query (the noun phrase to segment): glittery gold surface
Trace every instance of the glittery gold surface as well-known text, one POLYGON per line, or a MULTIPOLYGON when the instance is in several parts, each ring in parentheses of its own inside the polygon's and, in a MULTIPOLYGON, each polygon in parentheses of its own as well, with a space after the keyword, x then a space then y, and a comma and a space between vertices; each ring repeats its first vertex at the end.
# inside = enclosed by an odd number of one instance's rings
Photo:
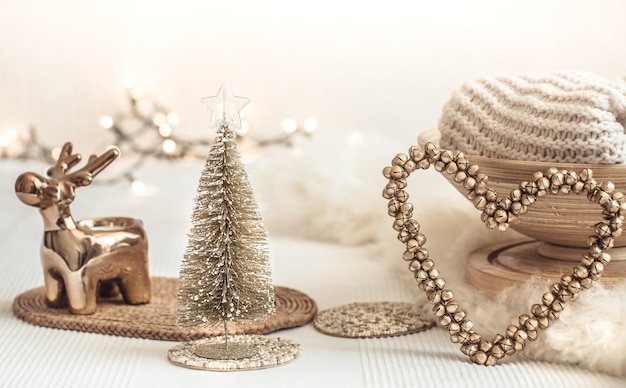
POLYGON ((242 163, 232 128, 222 124, 209 154, 200 178, 192 216, 189 238, 180 272, 181 284, 178 293, 177 323, 181 326, 211 325, 229 321, 263 319, 274 312, 274 293, 271 276, 268 249, 268 237, 246 172, 242 163))
POLYGON ((259 369, 278 366, 291 362, 301 354, 302 350, 300 345, 292 341, 282 338, 269 337, 257 335, 238 335, 229 337, 229 348, 240 346, 255 350, 254 354, 247 357, 242 357, 238 354, 230 354, 226 351, 222 354, 214 353, 207 357, 197 355, 203 351, 199 349, 214 346, 218 348, 224 346, 224 337, 212 337, 180 344, 169 350, 168 359, 175 365, 196 369, 219 371, 229 371, 259 369))
POLYGON ((389 302, 371 302, 367 303, 353 303, 332 308, 318 313, 314 321, 315 328, 323 333, 340 337, 357 338, 386 337, 407 334, 425 330, 433 326, 433 322, 425 319, 415 311, 411 303, 389 302))
POLYGON ((258 353, 258 349, 254 346, 252 344, 228 341, 230 343, 212 343, 197 345, 193 350, 194 355, 203 358, 218 360, 222 360, 226 359, 231 360, 236 360, 249 359, 253 357, 258 353))

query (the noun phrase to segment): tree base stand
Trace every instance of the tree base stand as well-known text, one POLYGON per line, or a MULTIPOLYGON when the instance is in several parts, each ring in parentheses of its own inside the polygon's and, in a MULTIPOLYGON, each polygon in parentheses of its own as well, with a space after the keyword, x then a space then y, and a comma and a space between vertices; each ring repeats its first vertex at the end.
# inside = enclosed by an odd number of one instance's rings
POLYGON ((215 371, 229 371, 263 369, 283 365, 289 363, 296 359, 302 352, 301 346, 293 341, 278 337, 270 337, 259 335, 230 335, 228 339, 228 345, 226 345, 224 336, 207 338, 197 340, 177 345, 168 351, 168 359, 175 365, 195 369, 215 371))

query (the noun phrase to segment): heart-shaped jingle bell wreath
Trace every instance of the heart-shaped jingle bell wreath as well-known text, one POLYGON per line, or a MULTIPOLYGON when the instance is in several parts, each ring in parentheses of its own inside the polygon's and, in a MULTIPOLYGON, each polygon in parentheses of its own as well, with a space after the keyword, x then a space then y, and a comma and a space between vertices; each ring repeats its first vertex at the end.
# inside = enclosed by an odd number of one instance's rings
POLYGON ((447 328, 452 342, 461 344, 460 350, 475 363, 485 365, 495 365, 502 357, 524 350, 527 341, 536 340, 539 329, 548 329, 550 321, 557 320, 566 303, 576 298, 581 291, 591 287, 594 280, 598 280, 606 264, 610 262, 610 255, 605 251, 612 246, 614 238, 620 235, 626 203, 622 193, 616 191, 612 182, 599 183, 594 180, 590 169, 584 169, 579 173, 551 168, 544 172, 537 171, 528 181, 522 183, 504 198, 488 186, 488 177, 480 172, 479 166, 471 164, 462 152, 440 149, 432 143, 427 143, 423 148, 412 146, 407 154, 401 153, 395 156, 390 166, 384 168, 383 174, 389 181, 383 191, 383 197, 389 199, 388 212, 395 220, 392 227, 398 232, 398 239, 407 246, 403 255, 421 290, 425 292, 440 325, 447 328), (481 218, 488 228, 504 231, 536 201, 550 194, 585 193, 589 201, 598 203, 602 210, 602 221, 595 224, 595 234, 588 238, 589 250, 569 274, 563 274, 559 283, 552 284, 539 303, 531 305, 530 313, 519 314, 518 323, 509 325, 504 334, 496 334, 490 341, 473 331, 473 324, 463 309, 455 299, 453 291, 446 288, 446 283, 424 245, 427 238, 420 231, 420 224, 412 218, 413 206, 408 200, 409 196, 405 190, 408 176, 417 169, 427 169, 433 166, 437 171, 453 175, 455 182, 467 189, 467 196, 478 210, 482 211, 481 218))

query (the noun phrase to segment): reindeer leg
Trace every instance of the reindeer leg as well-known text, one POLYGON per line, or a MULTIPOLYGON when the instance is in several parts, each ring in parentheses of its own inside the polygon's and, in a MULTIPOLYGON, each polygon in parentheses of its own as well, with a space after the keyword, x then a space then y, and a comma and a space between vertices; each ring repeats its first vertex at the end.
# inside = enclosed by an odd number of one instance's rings
POLYGON ((58 271, 55 262, 56 254, 52 253, 46 249, 41 249, 41 261, 43 269, 44 278, 45 298, 47 306, 55 308, 65 307, 67 304, 65 283, 62 272, 58 271))
POLYGON ((54 275, 52 269, 45 269, 44 274, 45 298, 47 306, 55 308, 59 308, 67 306, 67 301, 65 297, 65 289, 63 280, 59 277, 54 275))
POLYGON ((142 255, 136 255, 131 259, 134 264, 134 268, 130 271, 120 278, 120 288, 126 303, 134 305, 148 303, 151 297, 151 283, 148 269, 147 260, 142 253, 142 255))
POLYGON ((125 302, 132 305, 149 303, 151 296, 151 288, 149 276, 146 274, 133 274, 135 275, 121 279, 121 289, 125 302))
POLYGON ((66 280, 66 285, 70 311, 74 314, 85 315, 96 313, 97 305, 97 290, 99 280, 93 274, 88 271, 89 267, 71 273, 66 280))

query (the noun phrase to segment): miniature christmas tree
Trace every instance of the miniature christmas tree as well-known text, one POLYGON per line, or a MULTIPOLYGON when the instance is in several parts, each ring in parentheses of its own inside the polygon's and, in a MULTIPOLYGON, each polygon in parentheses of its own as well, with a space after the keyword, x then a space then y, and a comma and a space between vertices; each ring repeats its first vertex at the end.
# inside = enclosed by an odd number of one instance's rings
POLYGON ((225 333, 224 352, 243 351, 240 349, 228 349, 228 321, 262 319, 274 313, 274 295, 270 269, 267 232, 263 224, 245 168, 241 162, 238 147, 232 127, 239 125, 239 111, 248 103, 247 99, 233 96, 228 86, 223 85, 217 96, 202 100, 212 112, 211 127, 217 126, 218 133, 210 151, 201 175, 192 216, 189 240, 180 271, 181 283, 178 294, 178 324, 182 326, 223 324, 225 333), (237 99, 235 104, 230 103, 233 98, 237 99))
POLYGON ((245 169, 241 161, 233 129, 240 126, 239 112, 248 102, 247 98, 234 96, 228 86, 224 83, 216 96, 201 99, 211 112, 210 127, 218 130, 200 178, 192 216, 188 243, 180 270, 180 283, 177 299, 177 324, 183 327, 223 324, 224 331, 223 342, 206 339, 192 342, 178 350, 170 349, 170 360, 176 364, 204 369, 247 369, 277 365, 294 359, 300 351, 299 345, 279 339, 260 336, 232 336, 229 342, 228 323, 264 319, 275 312, 274 289, 271 276, 268 249, 268 237, 245 169), (275 350, 285 353, 276 357, 275 350), (241 365, 234 362, 241 360, 241 365))

